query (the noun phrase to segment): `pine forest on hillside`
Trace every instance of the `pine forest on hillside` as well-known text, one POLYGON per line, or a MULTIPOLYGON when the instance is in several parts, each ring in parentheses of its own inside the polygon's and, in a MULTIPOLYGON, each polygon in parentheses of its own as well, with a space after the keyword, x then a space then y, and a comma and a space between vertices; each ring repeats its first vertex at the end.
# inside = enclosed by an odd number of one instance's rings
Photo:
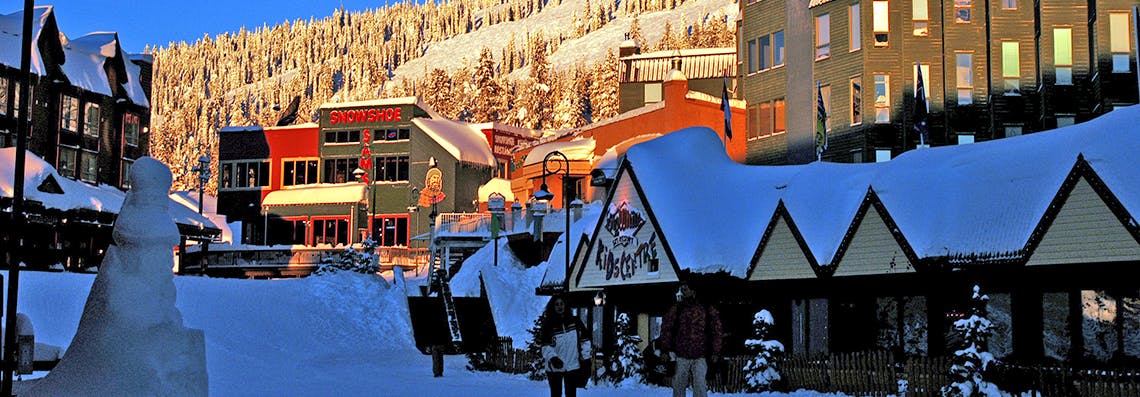
MULTIPOLYGON (((735 46, 735 0, 622 0, 599 2, 588 0, 454 0, 441 2, 401 3, 363 12, 334 11, 330 17, 289 22, 200 39, 191 44, 171 43, 168 47, 147 49, 154 57, 150 154, 171 166, 175 178, 173 190, 196 189, 197 177, 189 171, 200 155, 210 155, 217 167, 217 131, 224 126, 275 126, 292 99, 301 98, 295 123, 314 122, 321 104, 416 95, 444 117, 473 122, 497 121, 544 131, 572 128, 616 116, 618 76, 617 46, 628 36, 640 43, 644 51, 735 46)), ((211 181, 206 191, 216 192, 216 182, 211 181)))

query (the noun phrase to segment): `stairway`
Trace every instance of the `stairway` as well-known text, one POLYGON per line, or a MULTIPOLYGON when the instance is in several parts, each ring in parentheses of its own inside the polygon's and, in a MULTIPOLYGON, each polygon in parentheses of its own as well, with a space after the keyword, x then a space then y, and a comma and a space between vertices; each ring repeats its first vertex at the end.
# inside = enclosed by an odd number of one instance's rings
POLYGON ((443 263, 443 259, 437 253, 432 256, 432 271, 429 277, 429 285, 434 286, 437 281, 439 284, 439 295, 442 299, 447 317, 447 323, 453 351, 458 351, 462 342, 459 323, 450 286, 450 278, 443 263))

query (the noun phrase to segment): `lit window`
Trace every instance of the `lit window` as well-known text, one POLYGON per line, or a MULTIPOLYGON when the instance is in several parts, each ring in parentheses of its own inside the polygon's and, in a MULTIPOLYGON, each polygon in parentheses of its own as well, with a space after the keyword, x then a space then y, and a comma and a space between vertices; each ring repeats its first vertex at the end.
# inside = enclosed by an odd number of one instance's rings
POLYGON ((67 131, 78 132, 79 124, 79 103, 77 98, 65 95, 63 95, 61 99, 60 116, 60 128, 67 131))
POLYGON ((783 30, 776 32, 771 36, 773 37, 772 41, 774 50, 773 59, 774 66, 782 66, 784 63, 784 53, 785 49, 784 36, 783 30))
POLYGON ((97 104, 88 102, 90 103, 86 103, 84 112, 85 118, 85 122, 83 134, 90 137, 99 137, 99 129, 101 117, 100 108, 97 104))
POLYGON ((1002 42, 1002 72, 1004 83, 1004 90, 1006 94, 1020 94, 1020 63, 1019 42, 1002 42))
POLYGON ((1005 126, 1005 135, 1008 139, 1008 137, 1013 137, 1022 135, 1023 131, 1022 129, 1023 127, 1019 125, 1013 126, 1005 126))
POLYGON ((0 77, 0 114, 8 114, 8 102, 9 79, 4 77, 0 77))
POLYGON ((928 0, 914 0, 912 4, 912 19, 914 24, 913 35, 916 36, 928 36, 929 16, 929 10, 928 0))
POLYGON ((851 103, 851 125, 857 125, 862 123, 862 117, 861 113, 862 109, 862 87, 861 77, 855 77, 850 79, 851 103))
POLYGON ((759 105, 753 105, 748 107, 747 112, 747 118, 748 122, 747 133, 749 138, 756 138, 759 134, 759 105))
POLYGON ((1130 19, 1128 13, 1120 13, 1114 12, 1109 14, 1110 36, 1110 47, 1112 55, 1112 71, 1115 73, 1128 73, 1131 69, 1130 55, 1131 49, 1130 19))
POLYGON ((1054 54, 1055 76, 1057 85, 1072 85, 1072 28, 1056 28, 1053 30, 1054 36, 1054 54))
POLYGON ((968 53, 958 53, 956 56, 956 74, 957 100, 959 105, 965 105, 972 104, 973 94, 973 81, 972 54, 968 53))
POLYGON ((971 0, 955 0, 954 2, 955 22, 958 23, 971 23, 971 0))
POLYGON ((885 47, 888 45, 889 23, 889 9, 887 1, 877 0, 873 2, 873 21, 874 43, 875 47, 885 47))
POLYGON ((760 104, 760 117, 759 124, 761 137, 767 136, 772 134, 774 123, 773 118, 772 104, 767 102, 760 104))
POLYGON ((875 91, 875 100, 874 104, 875 110, 875 123, 890 123, 890 106, 889 81, 889 76, 885 75, 874 75, 875 91))
POLYGON ((775 125, 774 130, 774 134, 778 134, 786 132, 786 124, 785 101, 782 97, 781 99, 775 100, 774 105, 774 114, 775 112, 774 121, 775 125))
POLYGON ((850 51, 855 51, 861 49, 861 18, 860 3, 856 3, 849 6, 849 27, 850 47, 850 51))
POLYGON ((1017 7, 1017 0, 1002 0, 1002 4, 1001 8, 1004 9, 1009 10, 1016 9, 1017 7))
POLYGON ((830 18, 829 14, 823 14, 815 17, 816 55, 816 60, 829 57, 830 53, 830 18))
POLYGON ((891 149, 875 149, 875 162, 885 162, 891 159, 891 149))
POLYGON ((957 144, 960 145, 974 143, 976 139, 972 133, 959 133, 957 136, 957 144))
MULTIPOLYGON (((747 51, 748 73, 754 73, 758 71, 757 52, 757 39, 753 39, 748 41, 747 46, 747 51)), ((647 95, 648 98, 648 92, 647 95)))
POLYGON ((133 160, 123 158, 121 164, 121 173, 120 175, 121 179, 120 186, 125 189, 129 189, 131 187, 130 180, 130 176, 131 168, 133 165, 133 160))
POLYGON ((123 134, 126 145, 137 146, 138 144, 140 128, 140 123, 139 116, 131 113, 126 113, 123 117, 123 134))
POLYGON ((1057 122, 1057 128, 1065 127, 1070 126, 1075 124, 1075 117, 1071 116, 1067 116, 1061 117, 1060 116, 1056 118, 1057 122))
POLYGON ((760 70, 764 70, 768 69, 772 67, 771 42, 771 36, 764 36, 759 39, 760 41, 760 49, 759 54, 760 66, 760 70))

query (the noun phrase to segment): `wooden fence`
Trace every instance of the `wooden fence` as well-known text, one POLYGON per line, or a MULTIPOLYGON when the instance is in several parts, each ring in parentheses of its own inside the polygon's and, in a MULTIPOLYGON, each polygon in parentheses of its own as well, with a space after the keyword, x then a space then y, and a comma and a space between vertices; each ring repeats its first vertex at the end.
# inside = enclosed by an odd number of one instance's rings
MULTIPOLYGON (((949 383, 950 357, 909 357, 897 362, 891 353, 886 351, 862 352, 807 356, 788 356, 778 361, 778 369, 783 378, 774 389, 790 391, 804 389, 861 396, 885 396, 899 394, 899 380, 907 381, 906 397, 928 397, 941 396, 941 388, 949 383)), ((1083 370, 1067 368, 1017 365, 1008 364, 995 367, 986 375, 1003 390, 1017 395, 1035 392, 1044 397, 1061 396, 1078 396, 1099 397, 1103 396, 1140 397, 1140 369, 1115 369, 1083 370)), ((511 338, 499 338, 487 352, 487 361, 494 370, 516 374, 529 373, 531 364, 539 358, 525 350, 513 348, 511 338)), ((721 393, 737 393, 747 390, 744 367, 750 357, 737 356, 724 358, 708 382, 710 391, 721 393)), ((659 385, 666 386, 671 384, 672 378, 665 378, 659 385)))

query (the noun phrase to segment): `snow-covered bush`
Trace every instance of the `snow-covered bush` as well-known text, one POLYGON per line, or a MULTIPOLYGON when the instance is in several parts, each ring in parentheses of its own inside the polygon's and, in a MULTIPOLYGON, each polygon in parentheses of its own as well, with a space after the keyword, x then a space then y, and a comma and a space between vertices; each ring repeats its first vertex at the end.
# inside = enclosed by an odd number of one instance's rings
POLYGON ((378 243, 369 237, 362 242, 362 246, 359 250, 351 246, 346 247, 338 256, 327 256, 322 259, 315 273, 317 275, 322 275, 329 274, 341 271, 350 271, 365 274, 372 274, 379 271, 377 260, 376 249, 378 243))
POLYGON ((754 339, 745 340, 745 345, 752 358, 744 365, 745 378, 750 392, 756 392, 769 390, 773 384, 781 379, 776 363, 776 358, 784 352, 784 347, 779 341, 766 339, 774 323, 771 313, 766 310, 762 310, 754 314, 753 324, 754 328, 754 339))
POLYGON ((953 324, 955 333, 964 341, 962 349, 955 351, 950 370, 950 376, 951 384, 942 388, 943 396, 957 397, 1000 396, 1001 392, 996 385, 984 379, 984 373, 995 361, 993 355, 988 352, 986 342, 993 326, 991 322, 986 318, 987 312, 988 296, 981 294, 979 286, 974 285, 971 301, 970 317, 957 320, 953 324))
POLYGON ((527 330, 531 336, 526 345, 526 350, 528 357, 531 357, 530 368, 527 375, 530 380, 546 380, 545 363, 541 351, 541 346, 537 340, 541 333, 541 326, 544 320, 545 313, 539 315, 531 329, 527 330))
POLYGON ((616 338, 616 348, 609 358, 609 363, 605 371, 600 374, 602 379, 613 384, 618 384, 628 379, 632 378, 640 382, 644 382, 643 370, 644 366, 643 359, 638 347, 641 342, 640 338, 626 313, 618 313, 615 324, 616 338))

